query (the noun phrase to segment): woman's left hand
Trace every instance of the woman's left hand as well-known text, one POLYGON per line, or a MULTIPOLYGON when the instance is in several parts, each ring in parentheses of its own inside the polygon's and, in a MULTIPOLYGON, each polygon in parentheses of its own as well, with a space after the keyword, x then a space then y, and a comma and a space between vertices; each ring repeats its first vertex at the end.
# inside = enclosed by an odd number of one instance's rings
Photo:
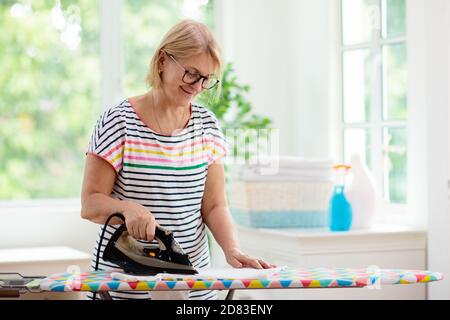
POLYGON ((240 249, 234 248, 225 252, 224 253, 227 261, 232 267, 239 268, 248 267, 258 269, 265 269, 278 267, 276 265, 266 262, 263 260, 254 258, 244 253, 240 249))

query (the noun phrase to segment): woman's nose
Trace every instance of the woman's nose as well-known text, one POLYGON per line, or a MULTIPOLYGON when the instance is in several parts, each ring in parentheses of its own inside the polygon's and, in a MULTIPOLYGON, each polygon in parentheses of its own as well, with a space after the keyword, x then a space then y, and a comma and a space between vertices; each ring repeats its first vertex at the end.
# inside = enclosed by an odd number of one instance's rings
POLYGON ((193 88, 195 89, 196 93, 200 92, 203 89, 202 86, 203 79, 200 79, 200 80, 193 84, 193 88))

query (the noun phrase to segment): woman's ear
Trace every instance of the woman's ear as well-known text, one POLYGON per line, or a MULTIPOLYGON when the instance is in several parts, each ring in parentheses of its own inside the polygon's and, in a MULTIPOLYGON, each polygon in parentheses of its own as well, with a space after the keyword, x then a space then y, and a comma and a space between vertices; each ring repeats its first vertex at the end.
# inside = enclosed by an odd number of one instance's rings
POLYGON ((160 50, 158 57, 158 72, 161 73, 162 73, 164 67, 165 57, 165 52, 162 50, 160 50))

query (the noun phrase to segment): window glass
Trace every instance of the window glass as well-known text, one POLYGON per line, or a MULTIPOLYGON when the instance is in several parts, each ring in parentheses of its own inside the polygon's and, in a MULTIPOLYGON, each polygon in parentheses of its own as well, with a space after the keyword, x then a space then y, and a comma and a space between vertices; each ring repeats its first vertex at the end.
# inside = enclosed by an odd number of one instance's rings
POLYGON ((99 108, 99 24, 98 3, 92 0, 54 1, 0 1, 0 10, 0 78, 0 200, 79 197, 84 163, 84 155, 99 108))

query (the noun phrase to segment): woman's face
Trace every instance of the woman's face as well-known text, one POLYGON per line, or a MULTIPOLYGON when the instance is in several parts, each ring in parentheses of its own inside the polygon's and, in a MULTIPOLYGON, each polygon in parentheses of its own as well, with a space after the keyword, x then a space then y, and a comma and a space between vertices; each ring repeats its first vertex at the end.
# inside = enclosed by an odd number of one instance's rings
POLYGON ((199 93, 203 90, 202 85, 202 79, 191 85, 186 83, 182 80, 186 70, 194 74, 196 73, 203 76, 207 76, 213 74, 214 68, 214 64, 212 59, 208 53, 202 53, 191 57, 183 59, 179 59, 175 57, 173 59, 167 54, 163 54, 161 58, 162 62, 161 66, 163 83, 162 84, 163 90, 172 103, 178 106, 188 106, 196 96, 199 93))

